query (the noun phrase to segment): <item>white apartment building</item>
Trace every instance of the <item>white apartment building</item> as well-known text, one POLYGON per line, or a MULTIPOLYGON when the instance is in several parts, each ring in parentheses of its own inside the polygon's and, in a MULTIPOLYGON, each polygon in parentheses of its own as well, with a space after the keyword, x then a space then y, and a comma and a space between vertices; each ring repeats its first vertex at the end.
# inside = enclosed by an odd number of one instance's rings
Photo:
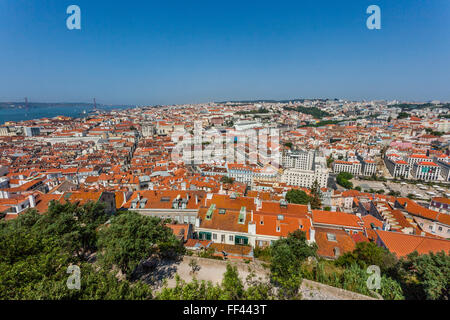
POLYGON ((440 167, 440 174, 444 181, 450 181, 450 166, 449 157, 445 155, 443 155, 439 157, 435 157, 435 163, 439 165, 440 167))
POLYGON ((333 171, 334 173, 347 172, 352 174, 353 175, 361 175, 361 163, 358 161, 345 161, 337 160, 333 162, 333 171))
POLYGON ((425 155, 421 154, 411 154, 407 159, 407 161, 410 167, 411 172, 415 163, 424 162, 432 162, 433 160, 425 155))
POLYGON ((282 155, 282 164, 285 169, 281 177, 281 181, 290 185, 310 188, 316 179, 317 180, 321 188, 326 188, 329 175, 329 170, 326 163, 326 158, 319 156, 313 151, 309 151, 301 150, 302 151, 288 152, 282 155))
POLYGON ((227 163, 226 165, 227 171, 228 171, 227 176, 234 179, 235 181, 243 183, 250 185, 253 183, 254 172, 252 167, 244 165, 238 164, 231 164, 227 163))
POLYGON ((316 168, 316 170, 304 170, 292 168, 290 169, 286 169, 283 174, 281 178, 282 182, 286 183, 290 185, 311 188, 315 180, 317 180, 321 188, 327 187, 327 183, 329 174, 329 170, 326 168, 316 168))
POLYGON ((393 178, 408 178, 410 169, 409 170, 410 167, 406 161, 402 160, 397 160, 385 157, 385 163, 386 167, 390 173, 393 178))
POLYGON ((282 166, 285 168, 292 168, 304 170, 312 170, 313 163, 315 156, 314 151, 308 151, 302 150, 300 151, 296 151, 292 152, 290 151, 283 154, 282 159, 282 166))
POLYGON ((362 165, 362 174, 366 176, 371 176, 376 173, 376 166, 377 168, 375 161, 371 160, 363 160, 361 161, 362 165))
POLYGON ((425 161, 423 162, 414 163, 412 170, 412 174, 414 178, 418 180, 431 181, 435 181, 439 180, 440 174, 440 166, 432 162, 425 161))

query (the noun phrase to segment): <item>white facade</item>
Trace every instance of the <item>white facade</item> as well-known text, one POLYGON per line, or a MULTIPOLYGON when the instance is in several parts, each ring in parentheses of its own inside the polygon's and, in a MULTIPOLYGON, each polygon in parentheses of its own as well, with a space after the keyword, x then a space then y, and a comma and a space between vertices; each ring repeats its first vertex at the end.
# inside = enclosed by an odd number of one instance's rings
POLYGON ((423 162, 419 162, 421 163, 416 163, 413 165, 412 174, 414 178, 418 180, 431 181, 435 181, 439 180, 440 176, 440 167, 437 165, 433 163, 423 162))
POLYGON ((354 175, 360 175, 361 173, 361 163, 358 161, 342 161, 336 160, 333 164, 333 169, 334 173, 346 172, 350 173, 354 175))

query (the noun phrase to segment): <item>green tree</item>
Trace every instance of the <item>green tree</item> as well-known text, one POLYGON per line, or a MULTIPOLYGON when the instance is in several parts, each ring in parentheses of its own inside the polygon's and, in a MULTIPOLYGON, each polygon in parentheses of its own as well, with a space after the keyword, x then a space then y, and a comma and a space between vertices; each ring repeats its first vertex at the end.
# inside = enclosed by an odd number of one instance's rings
POLYGON ((66 229, 69 234, 74 230, 70 228, 53 216, 57 212, 57 208, 67 209, 69 206, 55 206, 50 213, 40 215, 35 211, 29 211, 21 215, 15 220, 0 223, 0 285, 0 299, 47 299, 51 300, 60 299, 148 299, 152 297, 150 287, 140 282, 130 283, 126 280, 120 281, 110 273, 86 262, 81 262, 68 245, 61 228, 66 229), (71 290, 67 288, 67 282, 69 275, 66 270, 72 263, 79 266, 81 270, 81 290, 71 290))
POLYGON ((223 293, 226 300, 239 300, 243 298, 244 294, 244 286, 242 281, 239 277, 239 274, 236 266, 232 266, 231 264, 227 264, 226 271, 224 274, 222 282, 222 287, 224 291, 223 293))
POLYGON ((153 256, 158 257, 175 257, 183 252, 183 248, 170 229, 166 227, 163 221, 159 218, 143 216, 135 212, 128 212, 112 218, 110 225, 103 227, 100 231, 98 245, 99 243, 99 260, 107 267, 117 266, 123 273, 130 277, 137 266, 142 262, 153 256))
POLYGON ((89 202, 82 206, 80 206, 76 203, 67 202, 63 204, 52 200, 46 213, 37 223, 35 228, 45 234, 57 236, 61 241, 61 245, 82 260, 97 249, 97 228, 108 220, 109 216, 106 212, 103 204, 96 202, 89 202))
POLYGON ((220 180, 221 183, 226 184, 233 184, 234 180, 233 178, 226 176, 222 176, 222 178, 220 180))
POLYGON ((401 119, 408 118, 409 116, 409 114, 405 112, 400 112, 397 118, 397 119, 401 119))
POLYGON ((329 155, 331 156, 327 158, 327 167, 330 168, 331 168, 332 164, 334 161, 334 159, 332 155, 329 155))
POLYGON ((311 190, 310 200, 310 204, 312 209, 320 209, 322 204, 321 202, 321 198, 320 187, 318 182, 317 179, 316 179, 313 184, 311 190))
POLYGON ((302 281, 301 270, 301 266, 304 260, 311 256, 316 256, 317 246, 314 244, 310 246, 307 242, 306 234, 302 231, 298 230, 289 234, 287 238, 281 238, 273 243, 271 251, 272 256, 270 266, 271 280, 278 289, 279 296, 284 299, 294 299, 298 298, 298 291, 302 281))
POLYGON ((304 191, 296 189, 290 189, 286 194, 286 199, 289 203, 300 204, 308 204, 310 200, 309 197, 304 191))
POLYGON ((372 242, 360 242, 356 244, 356 248, 351 252, 344 253, 335 261, 335 265, 349 267, 354 264, 356 264, 364 269, 371 265, 375 265, 379 266, 382 272, 386 272, 394 270, 397 266, 398 261, 396 257, 386 249, 378 246, 372 242))
POLYGON ((155 294, 155 299, 162 300, 219 300, 223 299, 221 286, 217 285, 213 285, 211 281, 198 281, 195 277, 191 282, 187 283, 186 281, 182 280, 178 274, 175 275, 176 284, 174 288, 164 287, 160 292, 155 294))
POLYGON ((441 300, 449 300, 450 296, 450 256, 444 252, 433 253, 420 255, 415 251, 407 256, 407 258, 401 261, 402 266, 400 272, 402 276, 404 286, 409 298, 418 299, 441 300))
POLYGON ((351 180, 353 177, 353 175, 349 173, 345 172, 340 172, 336 177, 336 183, 347 189, 352 189, 353 187, 353 186, 352 182, 348 181, 351 180))

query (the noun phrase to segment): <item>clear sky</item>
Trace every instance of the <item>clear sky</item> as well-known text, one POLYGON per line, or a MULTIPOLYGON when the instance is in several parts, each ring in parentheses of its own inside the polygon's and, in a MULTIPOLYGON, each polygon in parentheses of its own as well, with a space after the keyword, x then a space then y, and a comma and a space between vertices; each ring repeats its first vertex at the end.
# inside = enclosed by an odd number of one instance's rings
POLYGON ((332 98, 363 99, 395 99, 421 101, 432 100, 450 101, 450 0, 444 0, 341 0, 289 1, 211 0, 153 1, 113 0, 0 0, 0 101, 21 100, 26 96, 31 101, 49 102, 64 101, 91 101, 94 96, 100 103, 123 104, 167 104, 249 99, 332 98), (366 9, 371 3, 381 7, 381 30, 369 30, 366 26, 366 9), (75 4, 81 8, 81 30, 68 30, 66 26, 67 6, 75 4))

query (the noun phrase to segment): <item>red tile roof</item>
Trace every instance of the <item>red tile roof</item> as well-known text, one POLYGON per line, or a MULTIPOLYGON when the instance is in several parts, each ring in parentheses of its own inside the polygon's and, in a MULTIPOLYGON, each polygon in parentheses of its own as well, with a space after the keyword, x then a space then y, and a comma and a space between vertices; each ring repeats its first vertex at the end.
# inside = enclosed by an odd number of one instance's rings
POLYGON ((323 211, 317 210, 313 210, 312 213, 313 224, 333 225, 337 226, 364 229, 362 227, 363 224, 359 217, 355 215, 341 212, 323 211))
POLYGON ((416 251, 420 254, 427 254, 431 252, 435 253, 443 250, 448 254, 450 254, 450 240, 446 240, 434 238, 415 235, 411 235, 398 232, 392 232, 379 230, 375 230, 378 236, 380 241, 393 253, 394 253, 399 257, 403 257, 415 251, 416 251))

